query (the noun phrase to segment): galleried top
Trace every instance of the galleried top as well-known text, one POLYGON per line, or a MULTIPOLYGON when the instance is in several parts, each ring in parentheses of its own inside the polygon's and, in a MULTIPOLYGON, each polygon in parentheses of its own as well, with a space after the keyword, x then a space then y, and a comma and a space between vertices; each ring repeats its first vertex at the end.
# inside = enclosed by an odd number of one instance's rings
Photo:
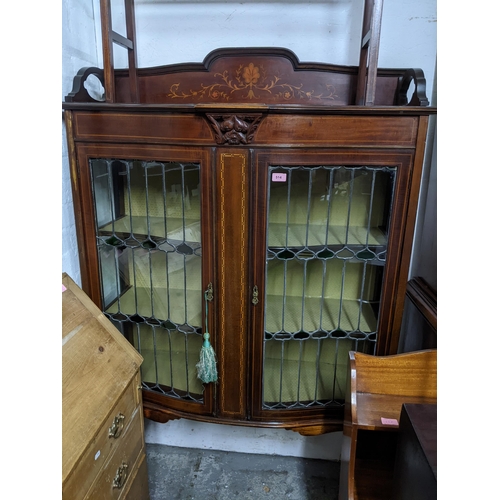
MULTIPOLYGON (((287 49, 265 48, 232 48, 215 50, 208 55, 202 63, 185 63, 137 70, 137 83, 139 102, 133 100, 128 70, 114 70, 114 79, 117 104, 124 104, 229 105, 235 104, 254 105, 347 106, 355 104, 358 67, 345 66, 317 63, 300 63, 295 54, 287 49)), ((425 79, 420 69, 378 69, 375 104, 382 106, 400 106, 404 105, 427 106, 428 102, 425 93, 425 79), (413 95, 408 98, 407 93, 412 81, 414 85, 413 95)), ((83 68, 75 77, 72 91, 66 98, 66 102, 100 102, 105 100, 93 97, 87 91, 85 83, 90 75, 96 76, 104 87, 104 72, 97 68, 83 68)))

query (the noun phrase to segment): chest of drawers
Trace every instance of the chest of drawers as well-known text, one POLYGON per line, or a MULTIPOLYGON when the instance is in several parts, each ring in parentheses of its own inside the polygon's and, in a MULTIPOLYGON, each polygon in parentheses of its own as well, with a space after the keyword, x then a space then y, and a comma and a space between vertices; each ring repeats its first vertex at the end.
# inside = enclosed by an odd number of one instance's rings
POLYGON ((62 500, 83 500, 92 499, 115 500, 149 500, 141 393, 140 368, 143 359, 87 296, 67 275, 63 273, 62 315, 62 500))

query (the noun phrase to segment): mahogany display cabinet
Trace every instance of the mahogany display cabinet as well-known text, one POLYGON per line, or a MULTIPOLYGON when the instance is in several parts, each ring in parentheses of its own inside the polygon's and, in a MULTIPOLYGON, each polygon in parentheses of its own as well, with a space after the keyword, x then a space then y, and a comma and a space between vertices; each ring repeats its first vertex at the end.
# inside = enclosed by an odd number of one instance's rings
POLYGON ((309 435, 342 429, 349 350, 386 356, 397 351, 414 229, 429 115, 437 111, 427 105, 423 72, 413 69, 377 69, 372 103, 359 101, 360 68, 316 63, 301 63, 290 50, 271 48, 215 49, 200 63, 125 70, 84 68, 74 78, 74 87, 63 103, 70 153, 70 163, 83 289, 144 358, 142 369, 144 416, 160 422, 183 417, 207 422, 287 428, 309 435), (217 356, 218 383, 201 384, 196 369, 206 328, 217 356), (85 85, 91 76, 100 80, 106 92, 101 101, 91 96, 85 85))

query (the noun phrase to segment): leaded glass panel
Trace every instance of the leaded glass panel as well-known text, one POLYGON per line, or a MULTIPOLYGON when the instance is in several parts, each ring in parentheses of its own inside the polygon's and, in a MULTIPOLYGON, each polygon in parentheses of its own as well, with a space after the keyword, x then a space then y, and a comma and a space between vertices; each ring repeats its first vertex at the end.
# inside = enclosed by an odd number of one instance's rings
POLYGON ((173 397, 202 402, 203 386, 196 376, 196 364, 202 342, 202 292, 201 287, 202 265, 200 217, 200 165, 190 163, 141 161, 106 159, 90 160, 97 232, 96 237, 100 266, 102 295, 105 313, 144 357, 141 373, 144 387, 173 397))
POLYGON ((348 350, 374 353, 377 340, 378 315, 387 249, 387 240, 396 173, 394 167, 344 166, 270 166, 268 172, 267 254, 266 275, 263 392, 263 409, 297 408, 343 404, 346 381, 348 350))

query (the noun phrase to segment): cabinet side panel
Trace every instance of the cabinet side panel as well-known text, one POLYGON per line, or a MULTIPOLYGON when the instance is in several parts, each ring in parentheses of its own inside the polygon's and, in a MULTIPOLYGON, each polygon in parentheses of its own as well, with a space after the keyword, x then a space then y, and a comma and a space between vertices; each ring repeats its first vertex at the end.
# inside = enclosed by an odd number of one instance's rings
POLYGON ((217 188, 218 198, 216 224, 219 237, 218 245, 219 279, 216 298, 218 310, 219 324, 218 338, 219 400, 219 416, 235 419, 245 419, 246 391, 247 311, 247 300, 248 220, 248 151, 220 150, 217 156, 217 188))
POLYGON ((405 190, 401 189, 399 195, 401 204, 399 209, 401 216, 399 227, 399 244, 394 250, 399 260, 399 271, 391 281, 392 289, 387 291, 391 297, 386 299, 394 304, 386 329, 388 335, 379 342, 376 354, 380 355, 397 354, 400 330, 402 321, 406 287, 410 265, 419 197, 426 137, 428 126, 428 117, 420 117, 415 152, 411 163, 407 168, 407 177, 405 190))

